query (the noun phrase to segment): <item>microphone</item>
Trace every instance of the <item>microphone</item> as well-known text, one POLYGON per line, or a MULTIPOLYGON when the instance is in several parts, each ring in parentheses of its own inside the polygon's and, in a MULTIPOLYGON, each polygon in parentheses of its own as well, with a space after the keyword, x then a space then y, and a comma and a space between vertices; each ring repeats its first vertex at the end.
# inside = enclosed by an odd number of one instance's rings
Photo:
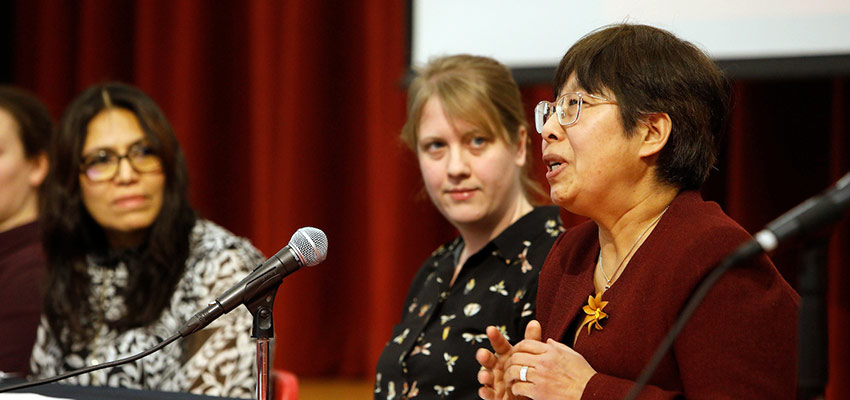
POLYGON ((792 237, 815 229, 839 217, 850 204, 850 173, 847 173, 830 188, 823 193, 807 200, 784 214, 770 223, 761 231, 754 236, 755 240, 764 251, 772 251, 782 242, 792 237))
POLYGON ((181 337, 185 337, 201 329, 222 315, 242 304, 250 302, 274 286, 279 285, 283 278, 303 267, 316 265, 325 260, 328 243, 326 235, 319 229, 305 226, 294 233, 288 245, 253 270, 250 274, 209 304, 206 308, 193 316, 177 333, 150 349, 138 354, 118 360, 82 368, 49 378, 2 387, 0 387, 0 393, 54 382, 71 377, 136 361, 161 349, 181 337))
POLYGON ((630 400, 635 399, 640 391, 648 381, 686 323, 712 287, 728 269, 757 254, 774 250, 782 242, 797 235, 816 229, 841 216, 845 208, 850 207, 850 173, 847 173, 830 188, 818 195, 807 200, 784 214, 770 223, 750 240, 740 245, 709 273, 694 291, 665 337, 658 346, 652 358, 646 365, 625 399, 630 400))
POLYGON ((179 331, 181 336, 185 337, 201 329, 222 315, 232 310, 241 304, 247 303, 259 296, 265 294, 268 289, 280 284, 283 278, 303 267, 316 265, 325 260, 328 246, 328 241, 324 232, 319 229, 311 227, 303 227, 295 232, 291 238, 289 244, 257 267, 248 275, 213 301, 204 309, 194 315, 179 331))

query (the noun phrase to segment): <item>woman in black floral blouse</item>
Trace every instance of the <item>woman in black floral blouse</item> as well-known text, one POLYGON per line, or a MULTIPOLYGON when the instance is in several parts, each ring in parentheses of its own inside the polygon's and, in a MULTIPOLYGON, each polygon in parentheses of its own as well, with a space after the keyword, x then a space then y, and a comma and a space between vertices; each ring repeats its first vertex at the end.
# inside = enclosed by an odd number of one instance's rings
POLYGON ((477 396, 478 385, 476 375, 480 367, 474 357, 478 347, 488 347, 485 330, 488 325, 497 326, 512 342, 521 339, 527 322, 533 319, 539 269, 555 239, 562 230, 557 207, 534 207, 533 202, 543 192, 529 173, 531 162, 526 122, 519 90, 506 67, 489 58, 457 54, 431 61, 411 84, 408 103, 408 119, 401 136, 417 155, 426 190, 435 206, 460 233, 459 237, 439 247, 422 266, 412 282, 401 316, 378 362, 375 386, 375 399, 421 399, 466 398, 477 396))

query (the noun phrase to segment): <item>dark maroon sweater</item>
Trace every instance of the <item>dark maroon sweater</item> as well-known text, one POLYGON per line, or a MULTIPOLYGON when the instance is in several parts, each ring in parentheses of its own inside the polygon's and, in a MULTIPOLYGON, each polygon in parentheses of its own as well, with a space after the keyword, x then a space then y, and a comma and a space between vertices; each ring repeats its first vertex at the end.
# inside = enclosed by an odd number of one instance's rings
MULTIPOLYGON (((796 392, 796 346, 799 297, 781 276, 768 258, 762 255, 727 272, 706 297, 678 337, 639 398, 644 399, 662 399, 680 397, 714 399, 794 399, 796 392)), ((626 395, 695 288, 711 269, 740 244, 751 236, 724 213, 716 203, 703 201, 698 192, 683 192, 678 195, 651 234, 636 252, 619 278, 601 299, 609 302, 604 311, 610 315, 603 323, 604 329, 588 335, 586 327, 580 332, 574 347, 597 372, 587 384, 582 399, 621 399, 626 395)), ((585 318, 582 309, 589 295, 594 293, 593 274, 599 250, 597 226, 591 221, 565 232, 555 243, 541 271, 538 296, 538 317, 543 327, 543 336, 571 344, 577 325, 585 318)))
POLYGON ((43 280, 46 273, 45 260, 42 249, 39 226, 36 221, 0 233, 0 371, 17 374, 23 376, 29 371, 29 360, 35 339, 41 311, 41 293, 43 280))

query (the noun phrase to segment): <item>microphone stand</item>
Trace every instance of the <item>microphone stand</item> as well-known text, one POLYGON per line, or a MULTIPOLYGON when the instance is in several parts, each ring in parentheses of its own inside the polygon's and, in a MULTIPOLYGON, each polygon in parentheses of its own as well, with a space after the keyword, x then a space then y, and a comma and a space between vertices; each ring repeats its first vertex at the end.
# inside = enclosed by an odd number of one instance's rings
POLYGON ((798 399, 804 400, 817 399, 823 399, 828 378, 827 330, 826 299, 826 265, 827 239, 820 236, 816 236, 805 242, 799 279, 799 293, 801 297, 798 330, 798 399))
POLYGON ((267 291, 245 305, 253 316, 253 320, 252 337, 256 339, 257 346, 256 351, 257 389, 256 393, 258 400, 272 400, 272 393, 270 389, 269 379, 270 375, 270 343, 274 336, 273 321, 273 306, 276 293, 279 286, 273 286, 267 291))

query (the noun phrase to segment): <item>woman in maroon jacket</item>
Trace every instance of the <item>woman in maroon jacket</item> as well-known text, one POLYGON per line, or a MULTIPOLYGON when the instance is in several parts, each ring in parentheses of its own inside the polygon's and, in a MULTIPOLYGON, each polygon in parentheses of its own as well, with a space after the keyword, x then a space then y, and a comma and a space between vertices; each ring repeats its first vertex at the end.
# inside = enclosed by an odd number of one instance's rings
MULTIPOLYGON (((716 160, 715 143, 724 125, 729 105, 728 84, 713 62, 701 50, 663 30, 647 26, 626 24, 608 27, 585 36, 564 55, 555 76, 555 102, 541 101, 535 110, 537 129, 543 138, 543 157, 553 201, 570 212, 588 217, 592 220, 564 233, 554 244, 541 272, 537 302, 540 325, 530 322, 525 340, 512 347, 491 327, 487 331, 496 353, 481 349, 476 357, 486 369, 479 373, 480 395, 487 399, 523 396, 538 399, 619 399, 625 397, 691 294, 711 268, 750 236, 714 203, 703 201, 698 191, 716 160)), ((703 301, 641 393, 639 398, 794 398, 796 376, 796 318, 798 298, 767 257, 763 255, 727 272, 703 301)))
POLYGON ((53 125, 50 113, 41 101, 31 93, 18 88, 2 85, 0 89, 0 340, 0 381, 5 376, 24 376, 28 371, 28 363, 35 338, 41 312, 41 289, 46 270, 38 219, 39 209, 38 205, 42 184, 48 171, 47 150, 53 125))

